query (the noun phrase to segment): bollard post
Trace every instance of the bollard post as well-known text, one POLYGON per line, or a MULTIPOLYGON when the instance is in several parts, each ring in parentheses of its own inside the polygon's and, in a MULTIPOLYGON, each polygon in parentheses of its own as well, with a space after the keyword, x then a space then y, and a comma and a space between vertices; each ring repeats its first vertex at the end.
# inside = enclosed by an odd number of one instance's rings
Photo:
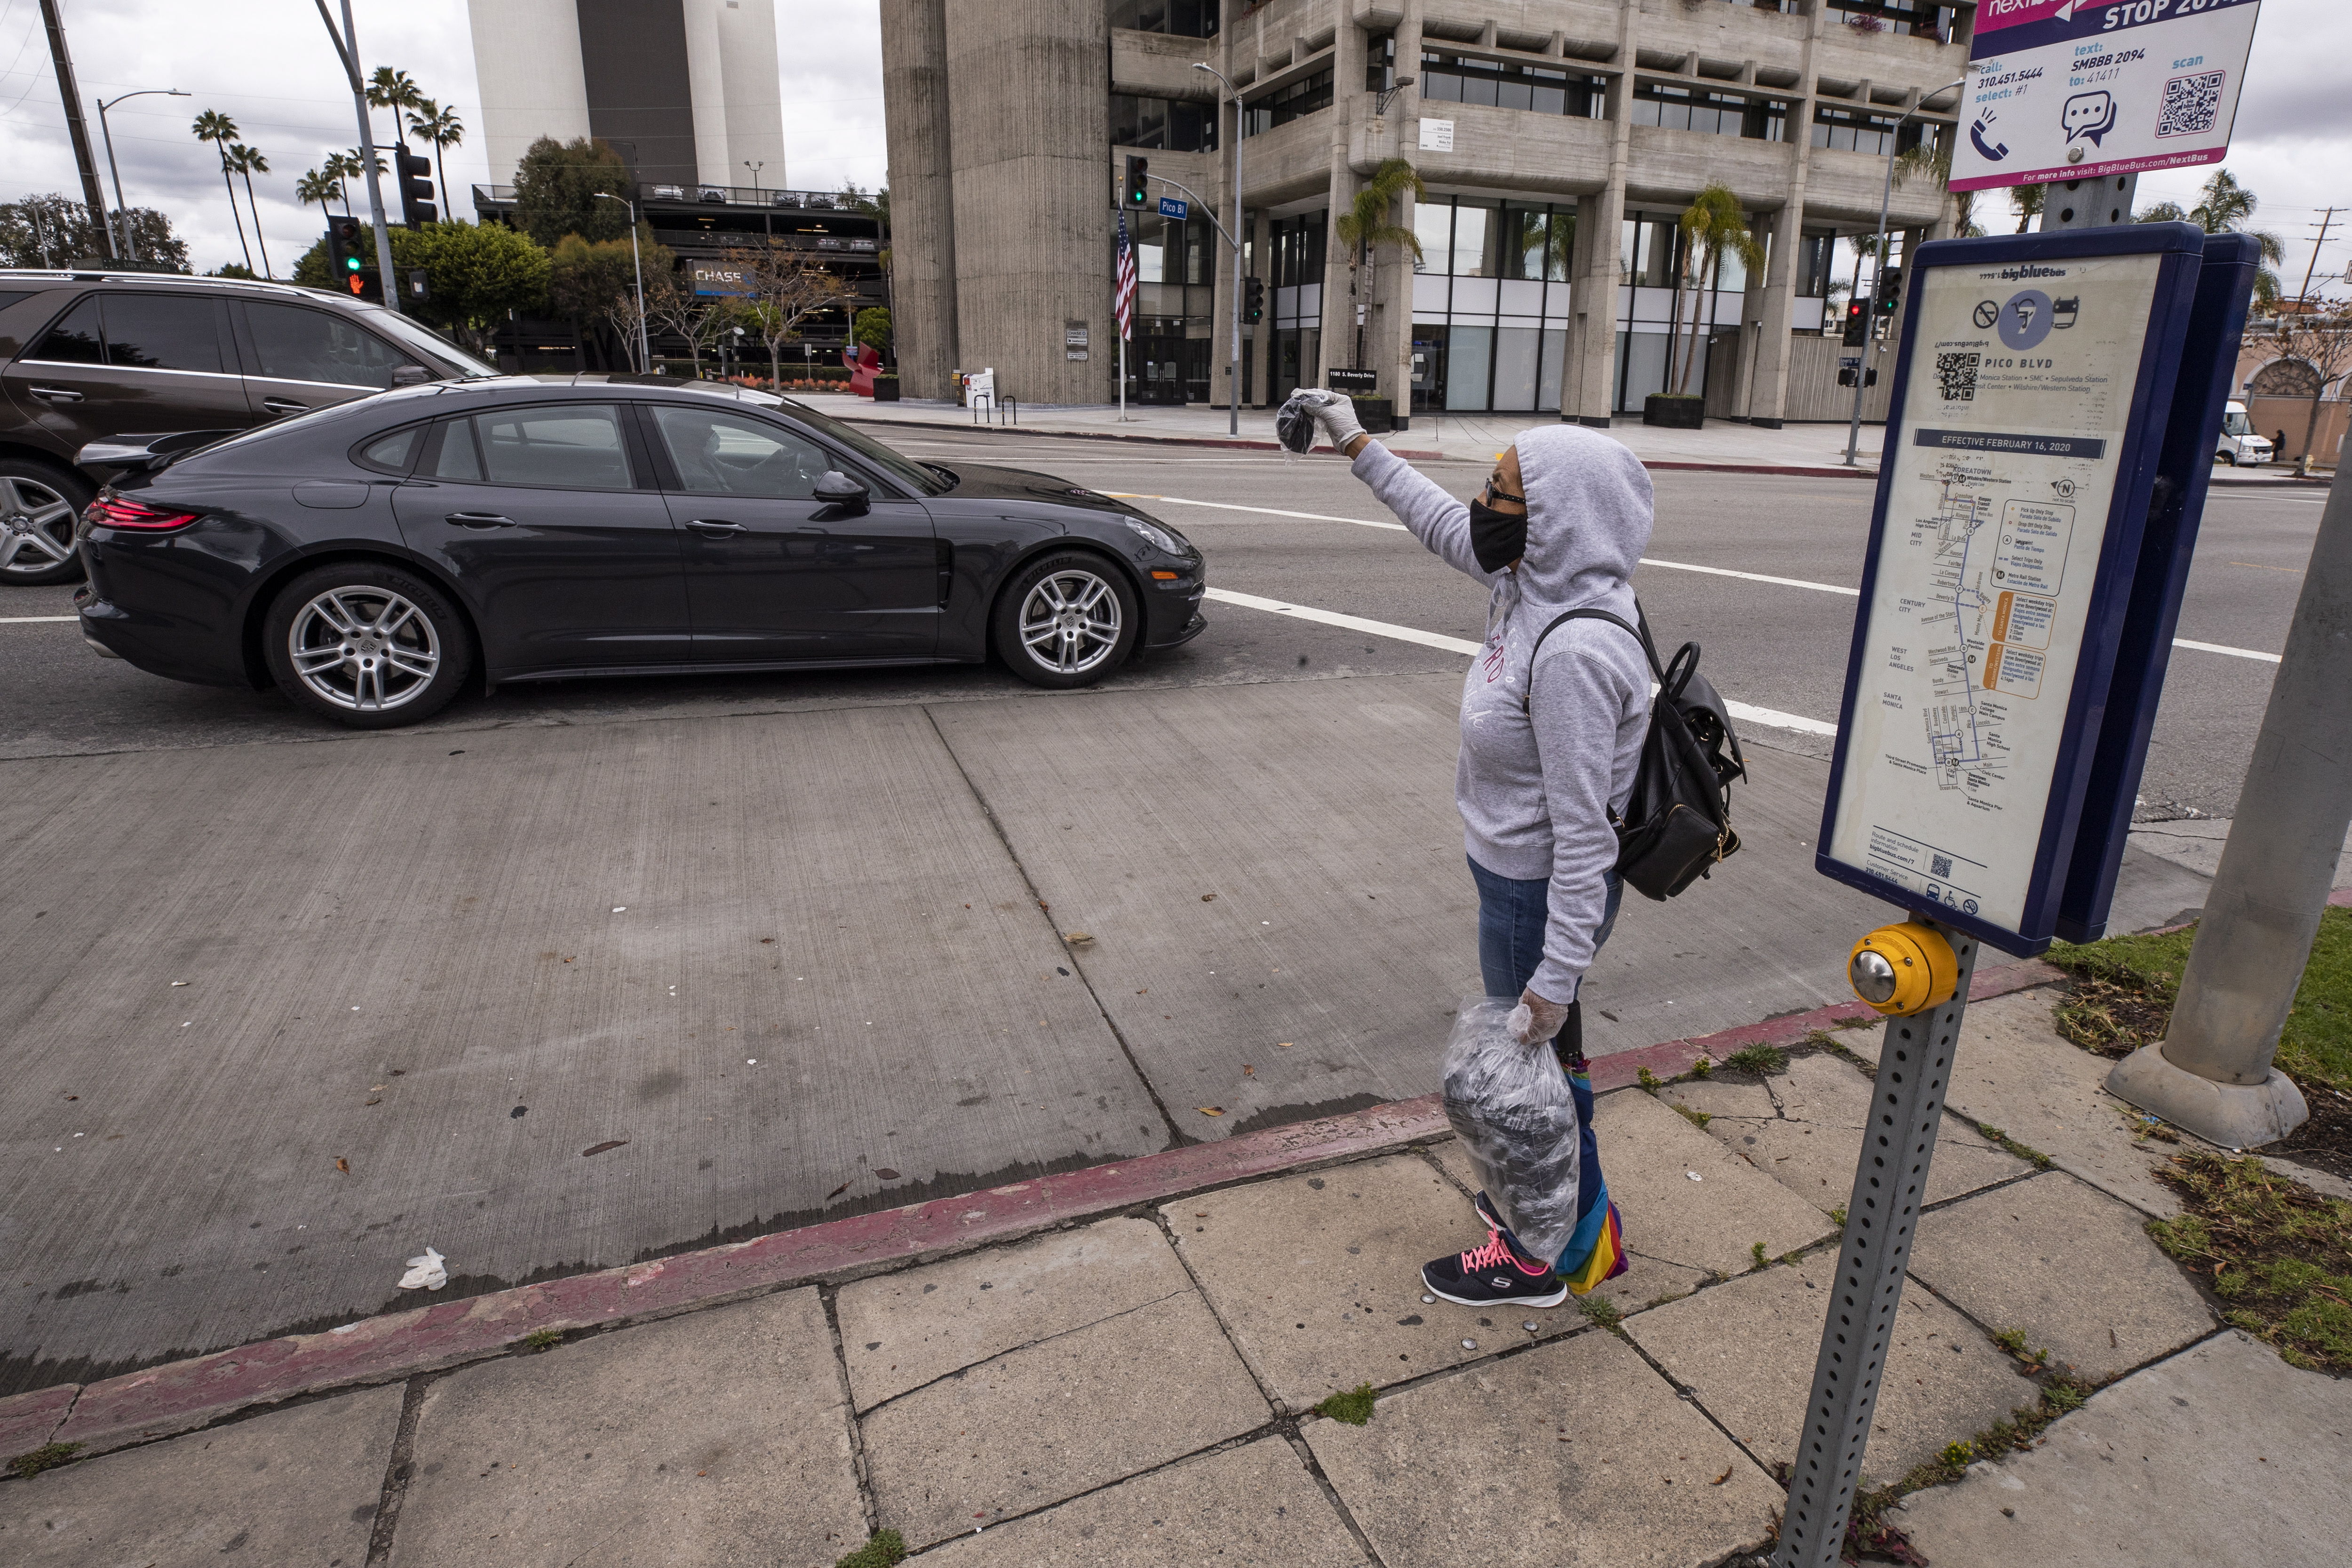
POLYGON ((1916 1014, 1887 1017, 1869 1116, 1849 1204, 1838 1266, 1774 1560, 1775 1568, 1837 1568, 1902 1292, 1978 948, 1974 937, 1915 914, 1913 922, 1945 941, 1958 964, 1951 997, 1916 1014))
POLYGON ((2307 1120, 2308 1109, 2298 1089, 2271 1064, 2315 940, 2352 814, 2352 485, 2332 486, 2249 772, 2189 958, 2165 1040, 2139 1049, 2112 1069, 2106 1085, 2117 1097, 2225 1148, 2242 1149, 2276 1141, 2307 1120))

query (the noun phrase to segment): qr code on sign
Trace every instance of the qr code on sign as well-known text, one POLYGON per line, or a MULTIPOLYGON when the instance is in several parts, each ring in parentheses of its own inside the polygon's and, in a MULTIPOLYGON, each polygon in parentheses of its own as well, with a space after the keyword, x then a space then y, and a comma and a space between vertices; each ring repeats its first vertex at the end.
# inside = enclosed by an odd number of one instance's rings
POLYGON ((2159 137, 2211 132, 2216 124, 2226 76, 2225 70, 2172 79, 2166 83, 2156 134, 2159 137))
POLYGON ((1947 879, 1951 876, 1952 863, 1950 857, 1939 854, 1931 856, 1931 876, 1940 879, 1947 879))
POLYGON ((1977 373, 1982 355, 1973 352, 1954 352, 1937 354, 1936 370, 1942 401, 1972 401, 1977 384, 1977 373))

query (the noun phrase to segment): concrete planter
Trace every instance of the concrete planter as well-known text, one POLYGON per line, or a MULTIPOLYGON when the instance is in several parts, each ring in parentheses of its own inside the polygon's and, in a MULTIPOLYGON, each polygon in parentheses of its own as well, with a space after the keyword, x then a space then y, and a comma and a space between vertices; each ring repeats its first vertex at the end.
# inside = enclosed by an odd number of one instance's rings
POLYGON ((873 384, 873 395, 876 402, 900 401, 900 383, 897 376, 882 376, 876 378, 873 384))
POLYGON ((1393 416, 1393 401, 1385 397, 1351 395, 1350 399, 1356 417, 1368 434, 1389 433, 1397 427, 1393 416))
POLYGON ((1701 396, 1660 394, 1645 396, 1643 421, 1645 426, 1672 428, 1696 429, 1703 426, 1705 399, 1701 396))

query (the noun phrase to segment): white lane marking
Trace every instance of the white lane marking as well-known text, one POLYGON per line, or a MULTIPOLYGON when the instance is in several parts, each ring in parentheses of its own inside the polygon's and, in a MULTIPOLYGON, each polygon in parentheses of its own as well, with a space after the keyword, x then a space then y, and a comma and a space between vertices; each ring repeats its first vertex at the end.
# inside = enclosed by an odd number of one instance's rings
POLYGON ((2219 655, 2277 664, 2282 663, 2282 656, 2248 649, 2182 638, 2174 638, 2174 647, 2219 655))
POLYGON ((9 616, 0 617, 0 624, 68 623, 77 621, 79 616, 9 616))
POLYGON ((1371 521, 1236 504, 1211 502, 1171 496, 1124 492, 1103 492, 1114 499, 1147 499, 1164 502, 1226 510, 1249 512, 1299 520, 1333 521, 1370 528, 1399 531, 1409 531, 1402 523, 1371 521))
POLYGON ((1822 592, 1855 597, 1859 597, 1859 589, 1801 580, 1645 557, 1640 560, 1640 564, 1822 592))
MULTIPOLYGON (((1394 639, 1470 657, 1479 654, 1481 645, 1470 640, 1210 586, 1204 593, 1212 600, 1394 639)), ((1788 712, 1732 701, 1726 704, 1733 717, 1743 721, 1826 737, 1835 737, 1836 725, 1788 712)))

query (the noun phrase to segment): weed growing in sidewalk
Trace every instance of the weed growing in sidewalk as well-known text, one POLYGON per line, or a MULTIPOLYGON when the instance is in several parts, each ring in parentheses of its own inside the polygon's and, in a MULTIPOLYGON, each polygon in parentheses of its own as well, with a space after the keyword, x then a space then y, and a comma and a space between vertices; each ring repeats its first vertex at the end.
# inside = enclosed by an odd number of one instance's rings
POLYGON ((1766 1254, 1765 1244, 1759 1240, 1751 1245, 1751 1257, 1754 1267, 1761 1268, 1766 1261, 1766 1254))
MULTIPOLYGON (((1843 1563, 1856 1563, 1864 1554, 1914 1568, 1927 1568, 1928 1560, 1917 1552, 1903 1531, 1886 1520, 1900 1494, 1896 1488, 1872 1488, 1865 1484, 1857 1486, 1850 1511, 1841 1556, 1843 1563)), ((1792 1468, 1784 1460, 1772 1466, 1773 1478, 1784 1488, 1791 1486, 1792 1468)), ((1778 1545, 1782 1521, 1776 1512, 1769 1534, 1769 1544, 1778 1545)))
POLYGON ((835 1568, 895 1568, 907 1557, 908 1552, 899 1531, 886 1528, 874 1531, 866 1544, 857 1550, 838 1559, 835 1568))
POLYGON ((534 1331, 523 1337, 522 1343, 529 1351, 536 1352, 551 1349, 562 1342, 563 1334, 562 1331, 550 1328, 543 1328, 534 1331))
POLYGON ((1790 1059, 1784 1048, 1769 1045, 1760 1044, 1745 1047, 1727 1056, 1723 1065, 1730 1068, 1755 1073, 1759 1076, 1769 1076, 1785 1073, 1790 1059))
POLYGON ((1707 1058, 1701 1056, 1694 1062, 1690 1069, 1690 1077, 1700 1079, 1706 1079, 1711 1074, 1714 1064, 1707 1058))
POLYGON ((1329 1419, 1358 1426, 1367 1426, 1373 1413, 1376 1399, 1370 1383, 1363 1383, 1354 1389, 1328 1396, 1314 1407, 1317 1412, 1329 1419))
POLYGON ((1831 1210, 1829 1216, 1832 1224, 1842 1231, 1845 1226, 1847 1222, 1847 1210, 1843 1205, 1831 1210))
POLYGON ((20 1479, 28 1479, 43 1471, 68 1463, 85 1445, 79 1442, 56 1443, 52 1442, 8 1460, 7 1468, 20 1479))
POLYGON ((1987 1123, 1978 1122, 1977 1129, 1985 1139, 2012 1155, 2045 1171, 2052 1168, 2053 1163, 2048 1156, 2009 1136, 2004 1130, 1987 1123))
POLYGON ((2231 1308, 2227 1321, 2276 1346, 2284 1359, 2296 1366, 2338 1373, 2352 1372, 2352 1203, 2327 1198, 2271 1172, 2257 1159, 2197 1153, 2176 1156, 2156 1175, 2183 1194, 2186 1211, 2172 1220, 2148 1222, 2147 1232, 2168 1255, 2201 1275, 2231 1308))
POLYGON ((1597 1294, 1589 1294, 1574 1299, 1574 1304, 1586 1318, 1603 1329, 1614 1329, 1624 1316, 1612 1302, 1597 1294))
POLYGON ((1695 1126, 1704 1129, 1713 1118, 1713 1113, 1698 1110, 1675 1101, 1671 1108, 1695 1126))
POLYGON ((1637 1086, 1645 1092, 1654 1096, 1662 1085, 1660 1081, 1646 1066, 1637 1068, 1637 1086))

